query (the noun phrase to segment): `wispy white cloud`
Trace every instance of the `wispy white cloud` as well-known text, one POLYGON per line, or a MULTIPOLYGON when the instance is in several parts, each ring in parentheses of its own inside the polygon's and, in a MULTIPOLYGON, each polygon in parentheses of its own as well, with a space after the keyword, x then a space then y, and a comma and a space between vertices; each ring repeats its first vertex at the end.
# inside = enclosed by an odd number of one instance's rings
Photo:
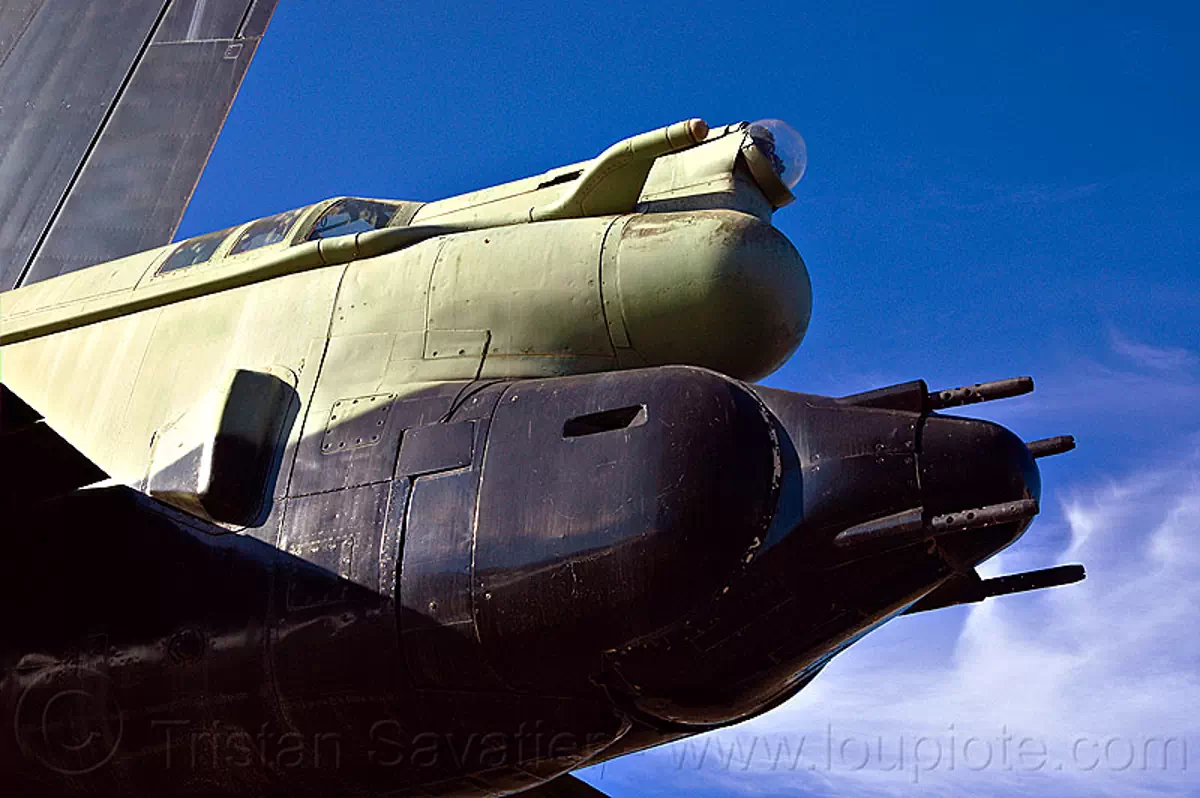
POLYGON ((841 656, 795 700, 755 721, 646 754, 638 769, 653 768, 655 781, 690 786, 699 794, 784 795, 865 795, 950 794, 1162 795, 1189 794, 1200 782, 1200 617, 1200 448, 1154 472, 1135 472, 1072 494, 1038 526, 1062 526, 1064 545, 1055 550, 1019 545, 987 564, 991 573, 1076 561, 1087 563, 1090 578, 1075 586, 894 621, 841 656), (942 641, 954 640, 948 655, 942 641))
POLYGON ((1099 355, 1070 352, 1060 353, 1061 367, 1043 377, 1038 375, 1036 393, 1016 401, 994 403, 957 409, 957 413, 986 417, 1005 423, 1033 418, 1042 421, 1067 420, 1073 431, 1078 426, 1129 424, 1129 416, 1138 415, 1140 422, 1169 420, 1190 425, 1194 423, 1200 403, 1200 355, 1185 348, 1164 346, 1138 341, 1113 328, 1109 328, 1109 351, 1099 355))
MULTIPOLYGON (((1097 352, 1074 349, 1058 351, 1054 367, 1035 374, 1036 392, 1018 399, 954 408, 953 414, 978 416, 1003 423, 1033 418, 1043 421, 1068 420, 1066 432, 1077 431, 1077 422, 1083 420, 1085 426, 1133 413, 1163 418, 1181 418, 1191 425, 1200 406, 1200 352, 1137 340, 1113 326, 1107 329, 1108 347, 1097 352)), ((865 368, 860 364, 846 363, 838 369, 815 375, 801 375, 787 366, 764 382, 771 386, 794 389, 803 383, 806 390, 833 395, 846 395, 913 379, 911 372, 896 373, 883 365, 865 368)), ((949 387, 956 381, 925 373, 933 389, 949 387)))
POLYGON ((1112 350, 1141 368, 1162 371, 1175 371, 1187 369, 1200 363, 1200 357, 1185 348, 1175 347, 1162 347, 1136 341, 1127 337, 1115 328, 1110 328, 1109 335, 1112 350))

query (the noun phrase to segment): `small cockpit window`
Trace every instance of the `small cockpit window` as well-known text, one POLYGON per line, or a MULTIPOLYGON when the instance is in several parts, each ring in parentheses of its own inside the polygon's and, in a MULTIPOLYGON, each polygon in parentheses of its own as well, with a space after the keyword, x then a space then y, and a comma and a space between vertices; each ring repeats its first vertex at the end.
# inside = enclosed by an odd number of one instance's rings
POLYGON ((306 240, 314 240, 380 229, 387 226, 397 212, 399 204, 355 198, 346 198, 333 203, 314 224, 306 240))
POLYGON ((171 254, 158 269, 157 273, 161 274, 185 268, 207 262, 229 234, 233 228, 223 230, 190 239, 180 244, 171 254))
POLYGON ((284 240, 288 232, 301 214, 308 209, 302 208, 277 214, 257 221, 251 224, 241 235, 230 250, 229 254, 233 255, 278 243, 284 240))

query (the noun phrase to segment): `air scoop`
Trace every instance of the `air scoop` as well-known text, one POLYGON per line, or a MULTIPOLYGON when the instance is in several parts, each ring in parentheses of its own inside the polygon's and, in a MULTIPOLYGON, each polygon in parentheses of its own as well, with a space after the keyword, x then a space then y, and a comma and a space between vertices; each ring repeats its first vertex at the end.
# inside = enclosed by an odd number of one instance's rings
POLYGON ((701 143, 709 133, 708 125, 701 119, 694 118, 623 140, 609 147, 589 164, 568 192, 551 204, 530 209, 530 222, 630 212, 636 203, 656 158, 701 143))

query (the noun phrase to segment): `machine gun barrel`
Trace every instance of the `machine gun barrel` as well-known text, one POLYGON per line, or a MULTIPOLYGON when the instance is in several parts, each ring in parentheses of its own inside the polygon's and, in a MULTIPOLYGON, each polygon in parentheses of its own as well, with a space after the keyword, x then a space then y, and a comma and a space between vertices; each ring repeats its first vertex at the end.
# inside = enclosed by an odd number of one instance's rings
POLYGON ((1024 395, 1034 391, 1033 378, 1026 376, 1017 377, 932 392, 928 396, 929 409, 936 410, 1024 395))
POLYGON ((1070 435, 1063 435, 1032 441, 1026 444, 1033 458, 1039 458, 1056 455, 1071 451, 1077 446, 1074 437, 1070 435))

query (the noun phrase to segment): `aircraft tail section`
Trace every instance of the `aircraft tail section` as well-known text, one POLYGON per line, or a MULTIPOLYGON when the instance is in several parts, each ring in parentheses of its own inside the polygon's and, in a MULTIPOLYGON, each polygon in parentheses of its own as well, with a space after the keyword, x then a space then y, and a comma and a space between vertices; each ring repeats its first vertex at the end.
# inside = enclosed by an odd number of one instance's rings
POLYGON ((278 0, 118 0, 81 4, 65 0, 13 0, 0 6, 0 212, 0 290, 8 290, 170 242, 278 0))

